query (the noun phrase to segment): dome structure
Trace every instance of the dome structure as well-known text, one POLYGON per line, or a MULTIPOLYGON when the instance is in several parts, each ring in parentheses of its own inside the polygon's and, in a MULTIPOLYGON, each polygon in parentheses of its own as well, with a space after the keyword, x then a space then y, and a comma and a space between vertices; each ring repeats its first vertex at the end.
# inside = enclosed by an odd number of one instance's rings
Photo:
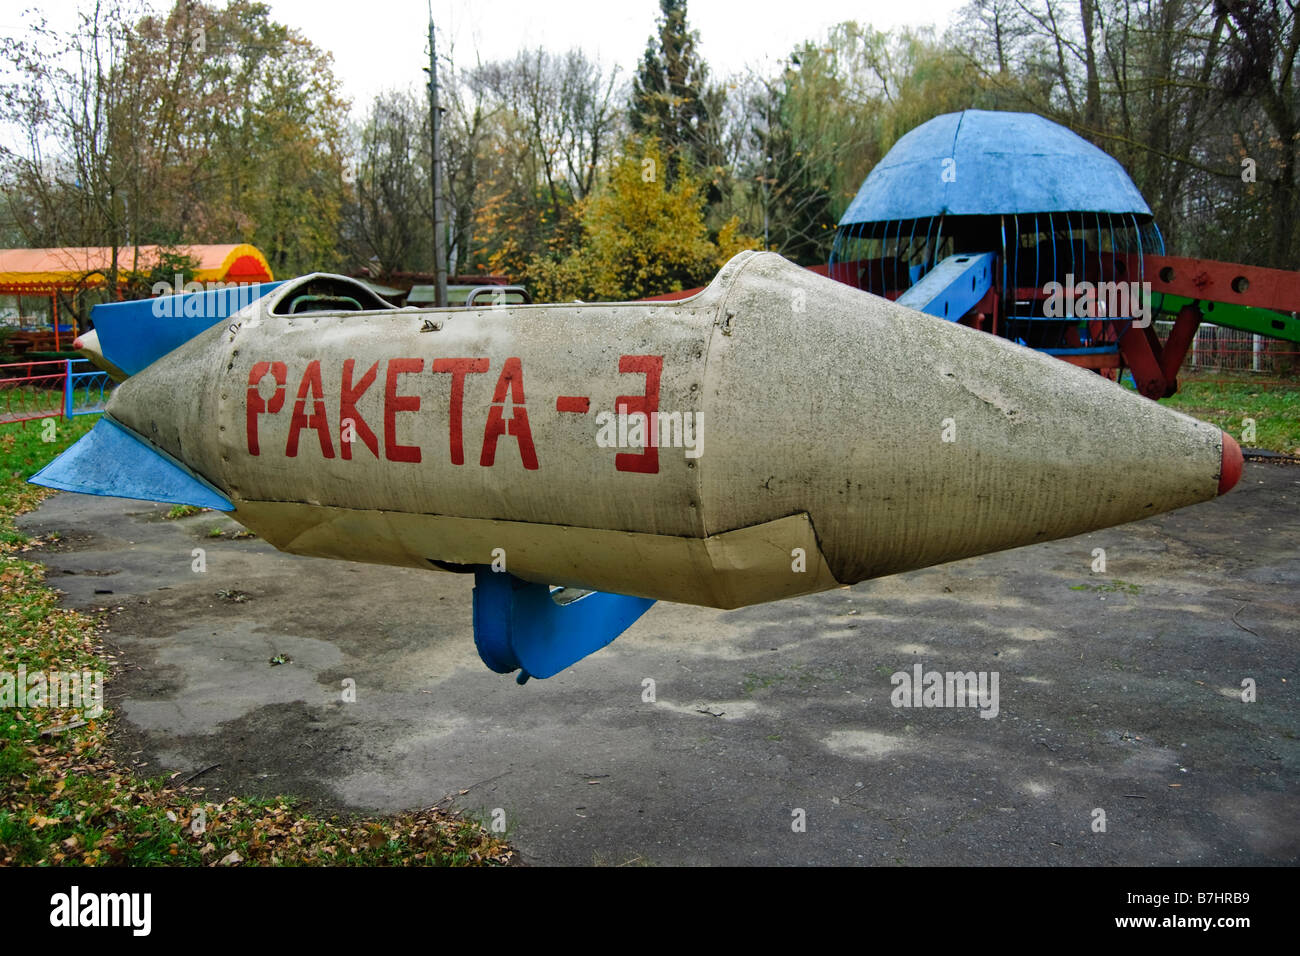
MULTIPOLYGON (((837 228, 828 263, 829 277, 887 298, 900 299, 948 260, 958 273, 971 256, 988 257, 989 293, 967 321, 1019 343, 1058 354, 1113 354, 1120 329, 1113 314, 1101 326, 1089 327, 1057 313, 1053 288, 1095 287, 1144 279, 1143 256, 1164 253, 1164 243, 1149 206, 1118 161, 1063 126, 1031 113, 970 110, 937 116, 904 135, 867 176, 837 228)), ((926 288, 951 278, 945 269, 926 288)))
POLYGON ((1122 166, 1113 157, 1062 126, 1034 113, 969 110, 937 116, 905 134, 868 175, 839 225, 939 217, 1084 212, 1126 214, 1149 219, 1152 212, 1122 166))

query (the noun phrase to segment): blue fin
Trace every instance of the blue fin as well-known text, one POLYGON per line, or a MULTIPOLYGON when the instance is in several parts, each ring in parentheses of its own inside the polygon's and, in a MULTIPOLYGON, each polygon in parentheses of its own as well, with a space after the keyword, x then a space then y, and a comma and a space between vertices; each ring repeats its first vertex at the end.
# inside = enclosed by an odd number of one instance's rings
POLYGON ((222 511, 234 511, 232 503, 209 483, 186 466, 154 448, 132 431, 105 416, 89 432, 52 462, 29 479, 30 483, 66 491, 113 497, 119 497, 188 505, 222 511))
POLYGON ((523 581, 506 572, 496 573, 487 565, 474 566, 473 615, 475 643, 485 664, 499 674, 519 670, 516 680, 522 684, 531 677, 548 678, 613 641, 656 602, 652 599, 597 592, 591 592, 565 605, 556 604, 547 586, 523 581))
POLYGON ((92 319, 104 357, 128 375, 133 375, 217 323, 283 284, 279 281, 259 284, 129 301, 96 304, 92 311, 92 319))

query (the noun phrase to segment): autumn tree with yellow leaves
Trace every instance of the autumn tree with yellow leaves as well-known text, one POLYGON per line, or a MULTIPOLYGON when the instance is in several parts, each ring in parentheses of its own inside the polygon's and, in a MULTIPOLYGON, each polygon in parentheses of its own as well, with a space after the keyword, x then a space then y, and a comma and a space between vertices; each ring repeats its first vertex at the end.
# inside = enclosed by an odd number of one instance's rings
POLYGON ((538 255, 529 262, 526 280, 539 301, 623 301, 705 285, 723 262, 742 249, 758 247, 758 241, 741 233, 736 219, 726 223, 716 239, 711 239, 705 221, 705 198, 701 182, 686 173, 679 173, 670 185, 664 175, 664 155, 656 138, 628 140, 621 155, 612 166, 605 186, 579 204, 580 238, 572 247, 560 250, 558 255, 538 255))

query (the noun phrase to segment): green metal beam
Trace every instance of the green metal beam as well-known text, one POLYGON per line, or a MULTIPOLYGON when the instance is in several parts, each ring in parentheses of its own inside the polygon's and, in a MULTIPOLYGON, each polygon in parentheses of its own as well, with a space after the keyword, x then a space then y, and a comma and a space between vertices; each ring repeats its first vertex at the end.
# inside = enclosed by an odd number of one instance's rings
POLYGON ((1175 295, 1157 293, 1153 295, 1154 306, 1159 312, 1174 316, 1183 306, 1198 301, 1204 317, 1203 321, 1219 326, 1253 333, 1294 343, 1300 343, 1300 320, 1293 315, 1260 308, 1211 301, 1197 300, 1175 295))

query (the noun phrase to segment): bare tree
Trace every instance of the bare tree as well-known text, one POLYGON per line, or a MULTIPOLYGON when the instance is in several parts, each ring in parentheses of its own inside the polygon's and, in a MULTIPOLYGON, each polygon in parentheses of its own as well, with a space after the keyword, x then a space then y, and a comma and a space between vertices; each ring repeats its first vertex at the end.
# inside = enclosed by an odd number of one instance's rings
POLYGON ((414 268, 428 252, 432 233, 430 218, 423 213, 429 200, 427 166, 422 168, 421 153, 426 153, 427 107, 421 108, 420 98, 408 92, 389 92, 376 97, 365 121, 356 132, 352 195, 345 217, 348 251, 355 262, 372 265, 380 276, 414 268))

